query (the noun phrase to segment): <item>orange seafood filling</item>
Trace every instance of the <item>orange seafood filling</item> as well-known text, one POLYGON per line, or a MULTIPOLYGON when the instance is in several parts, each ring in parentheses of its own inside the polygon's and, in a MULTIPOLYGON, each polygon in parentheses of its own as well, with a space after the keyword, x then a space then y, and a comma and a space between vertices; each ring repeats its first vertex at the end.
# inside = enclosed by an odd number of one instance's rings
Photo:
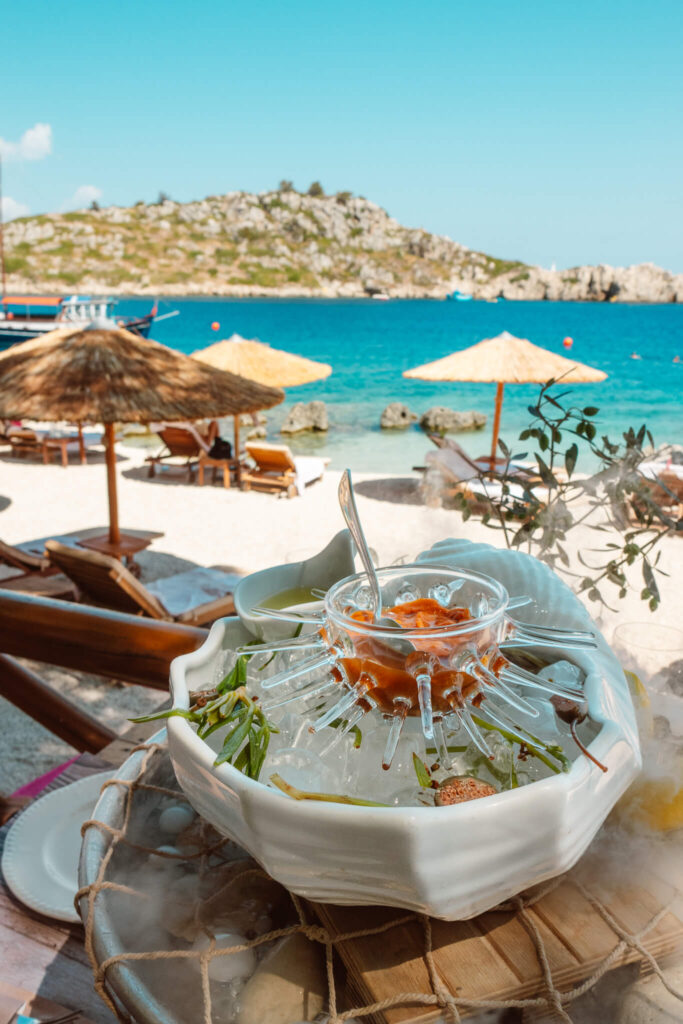
MULTIPOLYGON (((452 636, 411 639, 416 650, 406 655, 395 650, 380 638, 358 634, 352 636, 356 657, 339 658, 336 674, 339 680, 362 692, 359 701, 365 696, 385 712, 393 713, 409 704, 408 714, 419 714, 416 675, 428 671, 431 678, 432 702, 435 711, 447 713, 475 694, 480 686, 473 676, 442 663, 442 659, 447 661, 458 648, 471 643, 471 638, 452 636)), ((463 622, 472 618, 468 609, 460 607, 446 608, 431 598, 421 598, 383 610, 385 614, 405 629, 426 629, 443 627, 463 622)), ((359 622, 370 623, 374 620, 372 611, 356 610, 349 617, 359 622)))

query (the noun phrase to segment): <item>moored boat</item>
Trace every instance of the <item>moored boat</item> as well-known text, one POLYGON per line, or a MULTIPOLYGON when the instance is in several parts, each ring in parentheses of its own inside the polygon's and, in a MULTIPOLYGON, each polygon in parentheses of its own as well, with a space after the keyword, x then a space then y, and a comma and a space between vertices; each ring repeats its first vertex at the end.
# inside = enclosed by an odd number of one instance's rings
POLYGON ((83 327, 99 320, 114 321, 117 325, 143 337, 148 337, 152 324, 157 316, 156 302, 149 314, 139 317, 122 317, 114 315, 116 300, 109 297, 98 297, 94 298, 76 295, 68 297, 7 295, 0 298, 0 351, 8 348, 14 344, 35 338, 61 327, 83 327))

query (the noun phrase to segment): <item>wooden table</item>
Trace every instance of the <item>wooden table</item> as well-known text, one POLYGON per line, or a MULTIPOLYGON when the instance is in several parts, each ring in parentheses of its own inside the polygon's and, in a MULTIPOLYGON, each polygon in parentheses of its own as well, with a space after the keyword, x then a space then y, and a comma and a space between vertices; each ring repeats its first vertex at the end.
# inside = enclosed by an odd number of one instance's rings
POLYGON ((163 536, 163 532, 138 530, 131 530, 121 534, 120 543, 112 545, 109 541, 107 527, 100 526, 60 535, 53 535, 15 545, 21 550, 41 558, 46 554, 45 544, 47 540, 53 539, 68 546, 77 546, 111 555, 124 563, 135 573, 139 571, 134 559, 134 555, 145 549, 155 540, 163 536))
MULTIPOLYGON (((115 1024, 115 1019, 94 991, 92 971, 84 949, 84 932, 82 926, 55 921, 30 910, 13 897, 0 877, 0 982, 8 986, 18 986, 68 1008, 81 1009, 92 1024, 115 1024)), ((145 723, 135 727, 103 749, 95 758, 102 760, 102 768, 117 767, 127 758, 135 745, 148 739, 158 728, 158 723, 145 723)))
POLYGON ((86 465, 86 451, 82 433, 79 429, 78 435, 66 436, 44 436, 41 442, 43 461, 47 465, 51 460, 52 451, 60 450, 61 456, 62 467, 67 468, 68 464, 68 447, 76 441, 78 443, 79 457, 81 465, 86 465))
POLYGON ((121 561, 131 562, 134 555, 145 549, 151 544, 153 537, 145 537, 132 534, 122 533, 118 542, 111 542, 108 533, 78 540, 78 546, 112 556, 121 561))
POLYGON ((204 485, 204 474, 205 468, 212 468, 212 478, 214 481, 217 469, 222 469, 223 473, 223 482, 225 488, 230 488, 231 484, 231 472, 235 472, 235 481, 239 487, 241 483, 241 467, 239 459, 231 458, 214 458, 202 451, 199 458, 198 469, 198 486, 204 485))

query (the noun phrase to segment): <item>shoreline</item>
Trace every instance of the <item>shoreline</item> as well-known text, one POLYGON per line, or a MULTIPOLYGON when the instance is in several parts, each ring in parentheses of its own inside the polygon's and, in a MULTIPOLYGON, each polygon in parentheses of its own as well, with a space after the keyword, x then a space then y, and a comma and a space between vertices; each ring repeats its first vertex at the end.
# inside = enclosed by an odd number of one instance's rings
MULTIPOLYGON (((369 301, 463 301, 451 298, 453 289, 421 289, 416 287, 388 288, 380 294, 385 297, 380 300, 374 295, 353 286, 343 286, 337 289, 283 288, 267 288, 249 285, 228 285, 210 290, 200 287, 188 290, 187 283, 176 286, 145 286, 133 292, 117 286, 107 287, 99 282, 80 281, 78 293, 101 297, 112 296, 122 299, 174 298, 179 299, 251 299, 336 301, 340 300, 369 301)), ((578 305, 609 305, 646 307, 682 306, 683 302, 675 296, 664 301, 600 296, 579 298, 555 297, 550 296, 532 297, 525 295, 505 295, 501 293, 488 297, 472 294, 470 301, 491 304, 500 302, 578 305)), ((7 294, 18 294, 34 297, 44 296, 67 297, 75 293, 73 289, 59 291, 46 286, 42 289, 33 282, 8 274, 7 294)))

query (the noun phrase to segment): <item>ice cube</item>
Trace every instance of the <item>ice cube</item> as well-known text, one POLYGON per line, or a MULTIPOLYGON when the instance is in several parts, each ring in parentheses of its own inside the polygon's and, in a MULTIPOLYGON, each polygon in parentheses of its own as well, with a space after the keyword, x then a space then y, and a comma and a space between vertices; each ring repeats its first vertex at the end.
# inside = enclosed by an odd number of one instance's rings
POLYGON ((291 747, 278 750, 271 755, 269 751, 262 773, 263 780, 269 779, 271 775, 277 773, 289 784, 305 791, 316 792, 336 792, 336 781, 333 773, 319 756, 312 751, 291 747))
POLYGON ((490 610, 488 599, 482 595, 479 595, 471 601, 469 609, 472 617, 476 619, 484 617, 490 610))
POLYGON ((427 596, 433 600, 437 601, 442 607, 447 607, 450 595, 450 588, 442 583, 431 586, 428 590, 427 596))
POLYGON ((408 585, 403 585, 399 590, 394 600, 394 605, 399 605, 417 600, 420 595, 416 588, 408 585))
POLYGON ((359 585, 350 596, 350 603, 354 605, 359 609, 364 610, 370 609, 374 607, 374 602, 372 590, 368 585, 359 585))
POLYGON ((190 807, 185 804, 174 804, 165 808, 161 813, 159 819, 159 826, 162 831, 169 835, 177 835, 182 832, 195 820, 195 814, 190 807))
MULTIPOLYGON (((254 972, 256 965, 256 957, 252 948, 243 951, 211 958, 208 967, 209 976, 212 980, 224 983, 247 978, 254 972)), ((215 934, 215 949, 221 949, 244 945, 245 937, 238 932, 220 931, 215 934)), ((191 948, 196 952, 203 952, 210 948, 211 940, 207 934, 197 937, 191 948)), ((191 961, 192 965, 198 970, 200 965, 199 956, 191 961)))

